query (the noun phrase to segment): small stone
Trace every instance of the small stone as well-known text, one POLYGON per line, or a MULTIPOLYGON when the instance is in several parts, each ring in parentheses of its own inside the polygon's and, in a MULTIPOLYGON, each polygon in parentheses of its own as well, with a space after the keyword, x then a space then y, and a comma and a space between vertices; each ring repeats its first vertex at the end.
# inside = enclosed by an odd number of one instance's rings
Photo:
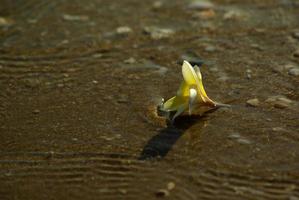
POLYGON ((215 52, 216 50, 217 49, 213 46, 209 45, 210 46, 205 47, 205 51, 208 52, 215 52))
POLYGON ((289 197, 289 200, 299 200, 299 197, 293 196, 293 195, 289 197))
POLYGON ((0 17, 0 27, 3 26, 3 27, 7 26, 5 27, 10 26, 14 24, 14 21, 12 19, 8 18, 0 17))
POLYGON ((155 193, 157 197, 166 197, 170 195, 169 191, 165 189, 161 189, 159 190, 155 193))
POLYGON ((244 15, 241 11, 237 10, 229 10, 231 11, 227 11, 224 15, 223 18, 226 20, 239 20, 245 17, 244 16, 244 15))
POLYGON ((155 1, 152 6, 154 9, 159 9, 163 6, 163 2, 161 1, 155 1))
POLYGON ((35 114, 39 114, 40 112, 40 110, 36 109, 35 110, 34 109, 32 113, 35 114))
POLYGON ((63 77, 65 78, 69 78, 69 74, 65 73, 63 73, 63 77))
POLYGON ((293 103, 293 101, 285 97, 278 97, 277 100, 284 103, 289 104, 293 103))
POLYGON ((103 54, 99 53, 95 53, 97 54, 93 54, 92 57, 95 58, 99 58, 103 57, 103 54))
POLYGON ((124 35, 128 34, 132 32, 132 29, 130 27, 126 26, 120 26, 122 27, 118 27, 116 30, 117 34, 124 35))
POLYGON ((275 108, 279 108, 282 109, 290 107, 293 103, 293 101, 283 96, 271 96, 273 97, 269 97, 266 101, 268 103, 272 104, 275 108))
POLYGON ((294 63, 288 63, 284 65, 277 65, 273 67, 273 71, 275 72, 279 72, 281 73, 285 71, 285 70, 289 70, 293 68, 298 68, 298 66, 294 63))
POLYGON ((209 10, 204 10, 193 14, 194 19, 195 18, 204 19, 210 19, 215 17, 216 15, 215 11, 211 9, 207 9, 209 10))
POLYGON ((168 68, 161 66, 160 67, 157 71, 158 74, 162 76, 165 75, 168 70, 168 68))
POLYGON ((57 87, 61 88, 65 86, 64 85, 63 83, 59 83, 58 82, 57 87))
POLYGON ((236 140, 238 143, 243 144, 251 144, 252 142, 244 137, 243 137, 238 133, 233 133, 227 136, 229 139, 236 140))
POLYGON ((3 26, 10 26, 12 23, 12 21, 6 18, 2 17, 0 17, 0 27, 3 26))
POLYGON ((229 137, 227 138, 232 139, 237 139, 241 137, 239 133, 234 133, 227 136, 229 137))
POLYGON ((221 77, 217 78, 217 81, 224 82, 228 81, 230 78, 225 74, 220 74, 219 76, 221 77))
POLYGON ((132 64, 136 63, 136 62, 135 58, 131 57, 128 59, 124 60, 124 63, 128 64, 132 64))
POLYGON ((294 31, 292 35, 295 39, 299 39, 299 30, 295 30, 297 31, 294 31))
POLYGON ((240 138, 236 140, 238 141, 237 142, 241 144, 246 144, 247 145, 253 143, 249 140, 244 138, 240 138))
POLYGON ((294 63, 289 63, 285 65, 284 64, 283 69, 288 70, 292 69, 293 68, 297 68, 298 66, 294 63))
POLYGON ((286 130, 284 128, 280 127, 275 127, 271 129, 275 132, 286 132, 286 130))
POLYGON ((294 57, 299 57, 299 49, 297 49, 293 54, 294 57))
POLYGON ((259 100, 256 98, 252 99, 246 101, 247 105, 251 106, 256 107, 259 105, 259 100))
POLYGON ((64 14, 63 17, 64 20, 69 21, 88 21, 89 19, 89 17, 84 15, 74 15, 64 14))
POLYGON ((257 44, 251 44, 250 46, 255 49, 260 51, 264 50, 264 48, 257 44))
POLYGON ((93 80, 92 83, 97 84, 98 84, 98 81, 97 80, 93 80))
POLYGON ((119 189, 119 192, 122 194, 127 194, 127 190, 125 189, 119 189))
POLYGON ((189 10, 190 9, 195 10, 206 10, 213 9, 215 7, 213 3, 209 1, 197 0, 192 2, 188 5, 189 10))
POLYGON ((27 78, 29 79, 25 79, 24 82, 27 87, 35 88, 39 86, 40 84, 40 80, 32 78, 27 78))
POLYGON ((27 22, 31 24, 34 24, 38 22, 38 20, 36 19, 28 19, 27 22))
POLYGON ((170 37, 172 35, 176 32, 175 31, 171 29, 167 28, 151 27, 145 27, 144 30, 145 33, 150 35, 152 39, 157 40, 170 37))
POLYGON ((208 70, 212 72, 219 72, 219 68, 215 66, 213 67, 209 67, 208 70))
POLYGON ((232 108, 226 107, 220 107, 218 110, 219 113, 231 113, 232 112, 232 108))
POLYGON ((252 75, 252 70, 248 69, 246 71, 246 77, 249 79, 253 78, 252 77, 251 73, 252 75))
POLYGON ((167 185, 167 189, 169 190, 173 190, 175 187, 176 186, 174 182, 169 182, 167 185))
POLYGON ((289 106, 290 105, 283 102, 278 102, 280 101, 274 103, 274 107, 277 108, 283 109, 289 107, 289 106))
POLYGON ((120 95, 117 100, 118 103, 128 103, 129 99, 128 96, 124 95, 120 95))
POLYGON ((295 67, 297 68, 291 68, 288 73, 290 75, 295 76, 299 76, 299 67, 295 67))

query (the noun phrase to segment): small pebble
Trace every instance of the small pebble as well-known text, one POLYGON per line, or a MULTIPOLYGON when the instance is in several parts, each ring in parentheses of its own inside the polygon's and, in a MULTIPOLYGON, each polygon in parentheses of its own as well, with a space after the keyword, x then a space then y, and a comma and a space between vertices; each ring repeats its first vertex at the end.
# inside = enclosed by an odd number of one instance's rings
POLYGON ((84 15, 74 15, 64 14, 63 17, 64 20, 69 21, 88 21, 89 19, 89 17, 84 15))
POLYGON ((12 24, 13 23, 9 22, 11 21, 3 17, 0 17, 0 26, 8 26, 12 24))
POLYGON ((193 14, 194 19, 195 18, 204 19, 210 19, 215 17, 216 15, 215 11, 211 9, 207 9, 209 10, 204 10, 193 14))
POLYGON ((166 197, 170 195, 169 191, 165 189, 161 189, 159 190, 155 193, 157 197, 166 197))
POLYGON ((293 102, 293 101, 285 97, 278 97, 277 99, 281 102, 288 104, 294 103, 293 102))
POLYGON ((249 140, 244 138, 241 138, 237 139, 238 143, 243 144, 249 144, 253 143, 249 140))
POLYGON ((210 46, 205 47, 205 51, 208 52, 215 52, 216 50, 217 49, 213 46, 208 45, 210 46))
POLYGON ((144 30, 145 33, 150 35, 152 39, 157 40, 170 37, 170 36, 174 34, 176 32, 172 29, 167 28, 151 27, 145 27, 144 30))
POLYGON ((280 127, 275 127, 271 129, 275 132, 285 132, 286 130, 284 128, 280 127))
POLYGON ((244 14, 240 11, 236 10, 229 10, 231 11, 227 11, 224 15, 223 18, 226 20, 238 20, 244 18, 244 14))
POLYGON ((168 68, 161 66, 157 71, 158 74, 163 76, 164 75, 165 75, 168 70, 168 68))
POLYGON ((117 100, 118 103, 127 103, 129 100, 128 96, 124 95, 120 95, 118 99, 117 100))
POLYGON ((132 64, 136 63, 136 62, 135 58, 131 57, 128 59, 124 60, 124 63, 128 64, 132 64))
POLYGON ((219 68, 215 66, 213 67, 209 67, 209 69, 208 67, 209 71, 214 72, 218 72, 219 70, 219 68))
POLYGON ((252 70, 250 69, 246 69, 246 73, 252 73, 252 70))
POLYGON ((127 194, 127 190, 125 189, 119 189, 119 192, 122 194, 127 194))
POLYGON ((237 139, 241 137, 239 133, 234 133, 227 136, 229 137, 227 138, 232 139, 237 139))
POLYGON ((40 110, 36 109, 34 111, 33 109, 33 114, 39 114, 40 112, 40 110))
POLYGON ((28 19, 27 22, 31 24, 34 24, 38 22, 38 20, 36 19, 28 19))
POLYGON ((298 66, 294 63, 288 63, 284 65, 276 65, 273 67, 273 71, 276 72, 284 72, 285 70, 289 70, 293 68, 297 68, 298 66))
POLYGON ((216 81, 224 82, 228 81, 230 78, 225 74, 220 74, 220 77, 216 79, 218 80, 216 81))
POLYGON ((206 1, 199 0, 191 2, 188 6, 189 9, 198 10, 206 10, 213 9, 215 7, 213 3, 209 1, 206 1))
POLYGON ((261 51, 263 50, 263 47, 259 46, 261 45, 255 44, 251 44, 250 46, 255 49, 261 51))
POLYGON ((97 53, 91 56, 94 58, 99 58, 103 57, 103 54, 99 53, 97 53))
POLYGON ((246 71, 246 77, 249 79, 253 78, 252 77, 251 73, 252 75, 252 70, 248 69, 246 71))
POLYGON ((259 101, 257 98, 253 98, 255 99, 250 99, 246 101, 247 105, 251 106, 256 107, 258 106, 260 102, 259 101))
POLYGON ((226 107, 220 107, 218 110, 219 113, 231 113, 232 112, 232 108, 226 107))
POLYGON ((65 86, 64 85, 63 83, 59 83, 58 82, 57 87, 61 88, 65 86))
POLYGON ((299 67, 295 67, 297 68, 291 68, 288 73, 290 75, 295 76, 299 76, 299 67))
POLYGON ((283 69, 288 70, 292 69, 293 68, 297 68, 298 66, 294 63, 289 63, 285 65, 284 64, 283 69))
POLYGON ((236 140, 238 143, 243 144, 249 144, 253 143, 249 140, 243 137, 238 133, 233 133, 227 136, 229 139, 236 140))
POLYGON ((297 31, 294 31, 292 35, 295 39, 299 39, 299 30, 295 30, 297 31))
POLYGON ((155 1, 152 6, 154 9, 159 9, 163 6, 163 2, 161 1, 155 1))
POLYGON ((39 86, 40 84, 40 80, 31 78, 26 79, 24 81, 26 86, 28 87, 35 88, 39 86))
POLYGON ((167 185, 167 189, 169 190, 173 190, 175 187, 176 186, 174 182, 169 182, 167 185))
POLYGON ((299 49, 297 49, 293 54, 294 57, 299 57, 299 49))
POLYGON ((280 101, 274 103, 274 107, 277 108, 283 109, 289 107, 289 104, 282 102, 278 102, 280 101))
POLYGON ((128 34, 132 32, 132 29, 130 27, 126 26, 120 26, 122 27, 118 27, 116 30, 117 34, 124 35, 128 34))
POLYGON ((297 197, 293 195, 289 197, 289 200, 299 200, 299 197, 297 197))
POLYGON ((283 96, 271 96, 273 97, 269 97, 265 102, 272 104, 275 108, 279 108, 282 109, 290 107, 293 103, 293 101, 283 96))

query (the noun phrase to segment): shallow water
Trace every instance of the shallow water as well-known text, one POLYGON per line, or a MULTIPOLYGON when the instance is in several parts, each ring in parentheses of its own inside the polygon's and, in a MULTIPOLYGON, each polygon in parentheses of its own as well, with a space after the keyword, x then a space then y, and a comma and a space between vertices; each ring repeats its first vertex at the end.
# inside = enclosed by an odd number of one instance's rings
POLYGON ((180 199, 299 199, 299 107, 298 76, 292 75, 285 66, 290 63, 298 67, 299 61, 293 54, 298 48, 299 40, 292 35, 299 27, 298 1, 276 0, 214 1, 214 14, 207 18, 199 17, 201 11, 188 9, 189 1, 162 0, 160 5, 149 0, 139 1, 134 0, 46 1, 17 1, 3 0, 0 7, 0 91, 0 199, 155 199, 159 198, 180 199), (214 100, 229 104, 233 107, 219 109, 201 116, 183 116, 177 119, 174 127, 167 127, 165 120, 156 114, 156 106, 162 97, 167 98, 174 95, 182 78, 180 64, 182 57, 205 63, 201 68, 207 93, 214 100), (172 34, 156 40, 144 28, 153 26, 173 30, 172 34), (281 105, 266 100, 279 94, 292 101, 281 105), (261 103, 256 107, 246 105, 246 101, 257 97, 261 103), (123 26, 131 27, 131 33, 117 33, 117 28, 123 26))

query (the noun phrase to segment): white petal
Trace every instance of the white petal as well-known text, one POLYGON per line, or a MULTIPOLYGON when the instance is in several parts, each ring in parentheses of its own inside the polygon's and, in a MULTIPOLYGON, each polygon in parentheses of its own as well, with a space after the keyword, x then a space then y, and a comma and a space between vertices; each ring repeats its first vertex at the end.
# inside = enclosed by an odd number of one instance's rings
POLYGON ((198 76, 197 76, 195 71, 189 62, 185 61, 184 62, 182 66, 182 71, 183 77, 185 81, 187 84, 188 85, 198 85, 198 76))
POLYGON ((189 115, 193 114, 192 113, 192 111, 195 101, 196 103, 197 95, 197 90, 193 88, 190 88, 189 91, 189 115))

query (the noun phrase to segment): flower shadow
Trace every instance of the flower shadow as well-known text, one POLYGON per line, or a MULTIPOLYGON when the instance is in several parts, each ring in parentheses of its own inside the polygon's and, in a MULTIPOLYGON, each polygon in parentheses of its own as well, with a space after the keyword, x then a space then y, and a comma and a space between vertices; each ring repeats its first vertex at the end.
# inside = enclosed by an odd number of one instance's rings
POLYGON ((144 147, 139 157, 139 160, 147 160, 160 159, 165 157, 179 139, 184 134, 187 129, 203 118, 204 118, 204 116, 194 115, 190 116, 181 116, 177 118, 176 119, 174 124, 172 125, 170 124, 165 128, 159 131, 157 135, 153 136, 147 143, 144 147))

